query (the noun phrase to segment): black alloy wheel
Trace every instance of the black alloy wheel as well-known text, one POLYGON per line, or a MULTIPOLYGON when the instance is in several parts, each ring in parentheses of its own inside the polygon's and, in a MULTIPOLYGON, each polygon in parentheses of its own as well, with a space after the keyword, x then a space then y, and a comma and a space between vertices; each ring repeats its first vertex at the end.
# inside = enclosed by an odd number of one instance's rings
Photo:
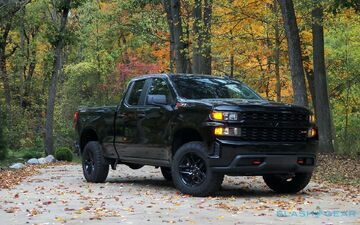
POLYGON ((195 154, 196 153, 188 153, 186 154, 185 154, 180 162, 179 167, 179 174, 183 182, 187 185, 191 187, 200 185, 205 181, 207 176, 206 173, 207 170, 206 165, 203 159, 195 154))
POLYGON ((176 188, 178 188, 182 193, 200 197, 208 196, 214 193, 220 189, 224 176, 224 174, 220 173, 213 172, 208 162, 207 147, 203 142, 195 141, 193 142, 186 143, 176 150, 172 161, 172 165, 171 170, 173 182, 176 188))
POLYGON ((88 151, 84 152, 83 158, 84 162, 84 172, 90 176, 91 176, 92 173, 94 173, 95 166, 93 154, 91 151, 88 151))

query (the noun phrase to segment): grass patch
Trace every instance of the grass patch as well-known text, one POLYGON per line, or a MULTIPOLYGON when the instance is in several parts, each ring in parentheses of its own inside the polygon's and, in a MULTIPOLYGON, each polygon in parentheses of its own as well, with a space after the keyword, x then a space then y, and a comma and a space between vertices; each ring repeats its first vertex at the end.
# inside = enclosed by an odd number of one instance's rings
MULTIPOLYGON (((32 150, 31 151, 25 150, 20 150, 16 151, 12 150, 9 150, 8 153, 7 158, 3 160, 0 160, 0 168, 6 169, 11 165, 14 163, 19 163, 17 162, 24 163, 29 159, 32 158, 39 158, 44 156, 44 153, 40 151, 36 151, 32 150)), ((74 154, 73 156, 73 160, 72 162, 77 164, 81 164, 81 157, 74 154)))
POLYGON ((0 167, 2 168, 6 168, 10 166, 12 164, 18 162, 24 162, 23 153, 19 151, 15 151, 9 150, 6 159, 2 160, 0 160, 0 167))
POLYGON ((82 161, 81 157, 75 154, 74 154, 73 158, 72 163, 81 164, 82 162, 82 161))
POLYGON ((22 158, 26 159, 27 160, 33 158, 40 158, 44 156, 44 153, 43 152, 35 151, 27 151, 22 153, 22 158))

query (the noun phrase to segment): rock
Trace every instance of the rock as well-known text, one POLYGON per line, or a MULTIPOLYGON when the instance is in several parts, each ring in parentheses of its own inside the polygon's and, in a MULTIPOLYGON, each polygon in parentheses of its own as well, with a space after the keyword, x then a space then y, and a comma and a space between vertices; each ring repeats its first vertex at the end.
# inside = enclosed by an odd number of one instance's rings
POLYGON ((26 162, 29 164, 34 164, 32 165, 38 164, 39 164, 39 163, 38 159, 34 158, 30 159, 26 162))
POLYGON ((51 163, 56 161, 55 157, 53 155, 49 155, 45 157, 45 159, 47 163, 51 163))
POLYGON ((46 159, 44 158, 39 158, 38 160, 39 164, 44 164, 48 163, 46 159))
POLYGON ((16 164, 12 164, 9 168, 14 169, 20 169, 24 167, 25 165, 22 163, 14 163, 16 164))

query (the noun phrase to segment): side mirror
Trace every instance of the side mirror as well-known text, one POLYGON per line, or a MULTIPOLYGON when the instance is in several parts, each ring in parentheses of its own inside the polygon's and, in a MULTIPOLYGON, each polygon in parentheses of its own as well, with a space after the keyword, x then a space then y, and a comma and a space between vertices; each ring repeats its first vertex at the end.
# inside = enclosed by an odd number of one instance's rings
POLYGON ((167 100, 165 95, 148 95, 147 99, 147 103, 150 105, 165 105, 167 104, 167 100))

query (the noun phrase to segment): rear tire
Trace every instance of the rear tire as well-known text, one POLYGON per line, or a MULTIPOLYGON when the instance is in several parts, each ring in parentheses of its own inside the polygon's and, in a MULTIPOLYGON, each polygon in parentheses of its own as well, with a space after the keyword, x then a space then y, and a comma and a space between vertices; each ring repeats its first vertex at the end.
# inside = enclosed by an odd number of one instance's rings
POLYGON ((109 169, 109 165, 104 158, 102 148, 99 142, 95 141, 91 141, 86 144, 86 145, 83 151, 82 156, 82 163, 83 173, 85 178, 87 182, 98 183, 104 183, 108 175, 109 169))
POLYGON ((291 177, 284 175, 264 175, 263 178, 268 187, 278 193, 296 193, 300 191, 306 187, 310 181, 311 179, 312 173, 298 173, 291 177))
POLYGON ((224 174, 212 172, 207 159, 207 149, 203 142, 189 142, 180 147, 176 152, 173 158, 172 166, 171 170, 172 174, 172 177, 175 187, 179 189, 182 193, 200 197, 207 196, 219 190, 223 181, 224 174))

